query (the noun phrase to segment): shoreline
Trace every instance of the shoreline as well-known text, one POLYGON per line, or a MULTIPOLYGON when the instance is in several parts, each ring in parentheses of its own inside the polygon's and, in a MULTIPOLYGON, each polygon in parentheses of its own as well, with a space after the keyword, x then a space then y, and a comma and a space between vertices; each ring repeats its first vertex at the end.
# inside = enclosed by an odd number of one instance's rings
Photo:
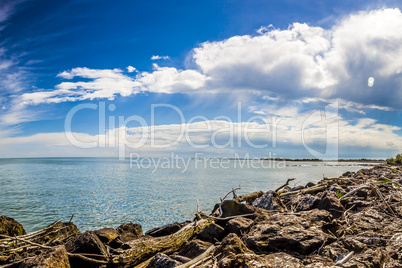
POLYGON ((347 263, 347 268, 364 264, 391 267, 402 266, 402 235, 397 234, 402 231, 402 209, 400 205, 402 201, 402 166, 391 166, 381 163, 369 169, 362 169, 356 172, 347 172, 337 178, 325 178, 316 184, 308 183, 304 186, 289 187, 289 180, 276 190, 261 191, 237 196, 235 189, 222 198, 222 202, 215 205, 210 216, 198 211, 193 221, 170 224, 152 229, 143 234, 141 225, 133 223, 124 224, 116 228, 107 228, 81 233, 72 222, 63 223, 57 222, 39 231, 42 237, 32 234, 24 236, 21 225, 14 221, 6 220, 11 224, 9 229, 5 228, 3 217, 0 226, 3 237, 0 241, 0 267, 13 267, 25 263, 29 266, 35 263, 52 262, 65 263, 65 267, 81 267, 88 265, 95 267, 171 267, 215 267, 248 267, 254 263, 268 268, 286 264, 290 267, 330 267, 341 262, 347 263), (14 240, 18 240, 18 247, 12 246, 14 240), (17 234, 17 238, 6 238, 17 234), (23 248, 22 253, 14 249, 23 248))

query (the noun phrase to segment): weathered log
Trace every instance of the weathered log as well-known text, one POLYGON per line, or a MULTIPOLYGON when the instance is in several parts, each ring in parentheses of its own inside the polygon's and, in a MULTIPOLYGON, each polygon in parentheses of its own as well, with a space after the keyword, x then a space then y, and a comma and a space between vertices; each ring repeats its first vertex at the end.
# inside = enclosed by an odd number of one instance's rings
POLYGON ((282 192, 279 196, 281 197, 293 195, 301 193, 304 194, 309 194, 325 190, 328 186, 329 185, 325 184, 323 185, 319 185, 303 189, 295 191, 291 191, 283 193, 282 192))
POLYGON ((169 254, 174 252, 178 250, 202 229, 209 225, 213 221, 204 219, 193 224, 189 224, 184 227, 176 233, 167 236, 159 237, 151 237, 147 236, 136 239, 126 243, 129 248, 122 253, 118 256, 113 259, 113 263, 121 267, 132 267, 141 263, 150 258, 158 252, 169 254))

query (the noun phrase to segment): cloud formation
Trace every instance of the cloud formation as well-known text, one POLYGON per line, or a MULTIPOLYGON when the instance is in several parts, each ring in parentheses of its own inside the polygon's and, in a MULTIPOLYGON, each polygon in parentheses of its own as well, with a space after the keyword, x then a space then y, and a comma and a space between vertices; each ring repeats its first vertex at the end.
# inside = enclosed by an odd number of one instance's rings
POLYGON ((163 60, 167 60, 171 58, 169 56, 165 56, 153 55, 151 58, 151 60, 161 60, 162 59, 163 60))
MULTIPOLYGON (((402 28, 402 12, 398 9, 383 9, 367 12, 362 12, 345 17, 329 30, 300 23, 294 23, 285 30, 276 29, 271 26, 259 28, 258 35, 235 36, 219 42, 205 42, 193 50, 192 59, 195 68, 182 70, 172 67, 160 67, 155 64, 153 73, 141 72, 136 76, 124 75, 120 69, 94 70, 86 68, 77 68, 62 72, 58 76, 65 79, 79 78, 90 79, 92 81, 63 82, 56 86, 53 91, 28 93, 22 96, 24 102, 31 104, 101 98, 113 98, 117 95, 126 96, 141 92, 176 93, 209 93, 243 91, 255 91, 276 100, 302 100, 307 98, 338 99, 359 104, 363 107, 379 107, 402 108, 402 65, 402 32, 394 30, 402 28), (370 77, 374 78, 374 82, 370 87, 367 82, 370 77)), ((159 56, 152 56, 153 60, 167 58, 159 56)), ((132 72, 136 69, 130 66, 128 71, 132 72)))

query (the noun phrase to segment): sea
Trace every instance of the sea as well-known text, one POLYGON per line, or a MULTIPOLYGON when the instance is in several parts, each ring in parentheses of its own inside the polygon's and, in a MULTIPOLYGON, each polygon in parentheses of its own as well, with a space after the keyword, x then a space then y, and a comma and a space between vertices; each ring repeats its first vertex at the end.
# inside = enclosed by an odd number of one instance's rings
POLYGON ((92 230, 108 227, 115 228, 124 223, 131 222, 141 224, 144 231, 161 225, 193 219, 197 209, 197 201, 200 211, 210 213, 215 204, 230 191, 234 188, 241 187, 236 191, 238 195, 261 190, 265 191, 275 189, 286 182, 289 178, 296 178, 289 186, 304 185, 309 182, 316 183, 324 177, 337 177, 348 171, 357 171, 363 168, 370 168, 373 164, 354 162, 313 162, 237 159, 179 159, 175 162, 171 159, 156 159, 152 158, 119 160, 118 158, 22 158, 18 159, 0 159, 0 214, 14 218, 23 225, 27 233, 41 229, 58 220, 74 222, 81 231, 92 230))

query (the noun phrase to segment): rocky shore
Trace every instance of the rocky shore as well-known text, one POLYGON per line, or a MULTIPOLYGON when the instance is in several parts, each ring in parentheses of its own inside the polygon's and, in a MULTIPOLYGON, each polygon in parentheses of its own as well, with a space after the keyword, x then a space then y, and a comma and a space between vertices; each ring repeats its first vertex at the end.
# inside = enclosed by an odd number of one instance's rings
POLYGON ((369 169, 363 169, 357 172, 348 172, 337 178, 325 178, 317 184, 309 183, 304 186, 289 187, 290 178, 282 187, 264 192, 258 192, 237 196, 235 188, 221 199, 221 203, 215 205, 210 216, 198 211, 193 221, 171 224, 150 230, 144 234, 140 225, 133 223, 123 224, 116 229, 109 228, 81 233, 72 222, 56 222, 41 230, 27 235, 22 226, 13 219, 4 216, 0 216, 0 267, 199 267, 402 267, 402 166, 383 163, 369 169))

